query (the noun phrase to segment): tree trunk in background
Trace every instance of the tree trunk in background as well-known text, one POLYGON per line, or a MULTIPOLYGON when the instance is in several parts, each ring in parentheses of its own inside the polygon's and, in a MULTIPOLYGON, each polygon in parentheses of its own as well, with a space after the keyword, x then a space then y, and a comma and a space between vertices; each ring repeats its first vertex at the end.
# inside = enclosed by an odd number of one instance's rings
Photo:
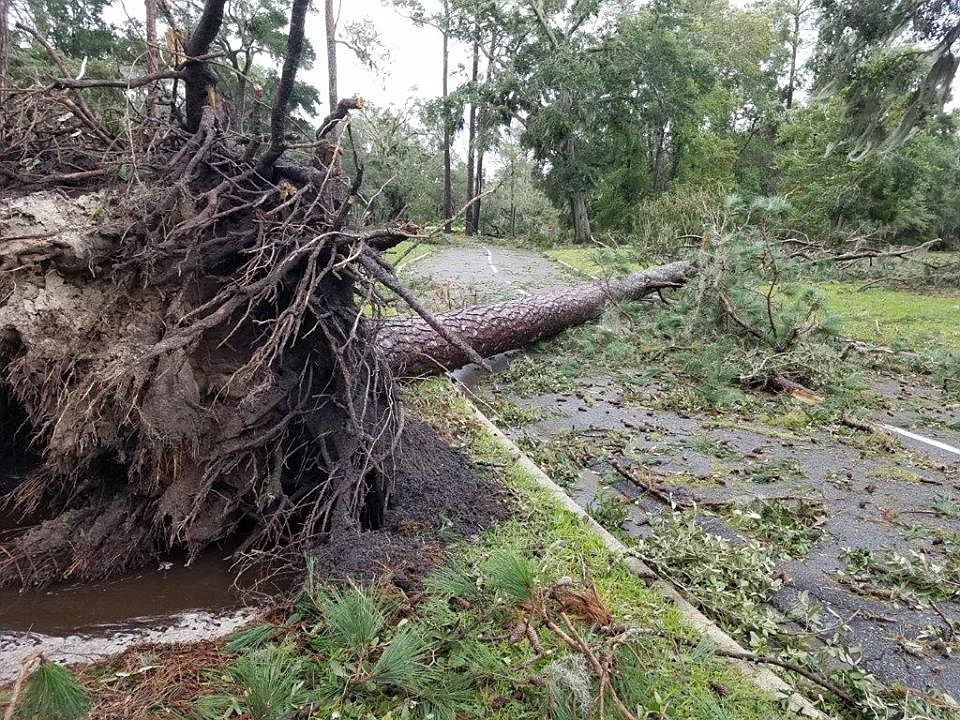
MULTIPOLYGON (((477 150, 475 190, 476 198, 473 208, 473 221, 477 232, 481 234, 481 197, 484 185, 483 163, 487 138, 486 131, 488 131, 487 122, 488 115, 482 104, 478 110, 477 127, 477 132, 479 140, 477 150)), ((486 75, 485 80, 489 81, 491 76, 493 59, 497 44, 497 33, 493 32, 488 49, 486 75)))
MULTIPOLYGON (((468 123, 468 149, 466 173, 466 191, 465 204, 469 204, 465 216, 465 235, 471 236, 475 234, 477 228, 473 201, 476 194, 475 161, 476 157, 477 113, 476 102, 474 98, 470 105, 468 123)), ((471 83, 475 93, 479 74, 479 40, 475 33, 473 45, 473 53, 471 79, 471 83)))
POLYGON ((482 234, 481 225, 481 196, 484 190, 483 164, 484 154, 482 150, 478 149, 477 154, 475 180, 474 185, 476 198, 472 207, 474 227, 477 234, 482 234))
POLYGON ((787 110, 792 109, 795 89, 798 50, 800 39, 801 7, 799 1, 794 9, 793 22, 793 30, 791 38, 791 54, 788 83, 785 101, 785 105, 787 110))
MULTIPOLYGON (((485 306, 478 306, 437 316, 445 327, 458 334, 482 356, 487 357, 526 345, 597 317, 607 301, 636 300, 663 288, 680 286, 696 274, 697 268, 693 262, 681 261, 632 274, 608 284, 599 282, 485 306)), ((389 321, 379 331, 376 340, 397 375, 409 376, 438 373, 461 367, 469 362, 462 350, 448 343, 420 317, 389 321)))
MULTIPOLYGON (((157 42, 157 0, 145 0, 145 29, 146 47, 145 62, 147 75, 151 75, 157 72, 158 68, 157 55, 158 51, 157 42)), ((149 86, 146 98, 146 116, 152 119, 156 117, 157 84, 153 83, 149 86)))
POLYGON ((9 28, 8 24, 9 4, 9 0, 0 0, 0 104, 5 100, 6 88, 9 82, 9 28))
POLYGON ((585 244, 592 241, 592 235, 585 197, 581 194, 577 194, 570 198, 571 211, 574 225, 575 237, 575 242, 579 244, 585 244))
POLYGON ((443 226, 444 232, 450 232, 452 228, 451 220, 453 213, 451 160, 451 138, 449 112, 447 105, 448 97, 449 34, 450 17, 448 0, 444 0, 443 41, 442 56, 442 91, 443 107, 442 111, 443 133, 443 204, 442 213, 444 222, 443 226))
POLYGON ((328 69, 328 84, 329 112, 334 112, 339 100, 338 91, 336 35, 336 19, 332 0, 325 0, 325 26, 328 69))

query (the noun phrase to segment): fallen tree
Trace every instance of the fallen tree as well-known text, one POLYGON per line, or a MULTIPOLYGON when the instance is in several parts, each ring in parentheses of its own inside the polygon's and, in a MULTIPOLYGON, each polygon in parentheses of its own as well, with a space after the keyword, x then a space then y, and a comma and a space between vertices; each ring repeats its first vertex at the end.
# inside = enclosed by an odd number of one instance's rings
MULTIPOLYGON (((351 219, 362 214, 358 193, 363 171, 350 181, 334 172, 341 134, 336 131, 360 101, 344 99, 319 127, 303 162, 284 159, 291 144, 285 117, 303 43, 306 0, 293 2, 287 55, 273 102, 269 132, 237 138, 220 112, 213 70, 204 58, 221 22, 224 0, 208 0, 178 65, 147 78, 70 80, 65 71, 45 88, 15 89, 18 111, 1 117, 0 186, 6 195, 0 239, 0 493, 25 519, 22 527, 0 534, 0 585, 36 586, 62 579, 94 580, 137 567, 171 548, 184 548, 191 557, 230 535, 242 538, 238 553, 254 551, 295 563, 321 539, 358 526, 374 528, 381 524, 399 462, 409 462, 402 446, 405 420, 394 389, 394 372, 418 372, 480 360, 480 354, 508 349, 593 317, 607 297, 626 298, 681 284, 694 269, 681 263, 614 283, 434 318, 402 285, 379 251, 411 235, 409 227, 363 232, 351 229, 351 219), (85 106, 83 89, 152 86, 172 110, 169 123, 146 117, 120 128, 106 126, 85 106), (408 301, 418 317, 378 328, 377 310, 384 285, 408 301), (183 84, 183 111, 176 91, 157 84, 163 77, 183 84), (73 197, 37 189, 70 188, 73 197)), ((56 52, 34 31, 24 28, 59 62, 56 52)))
MULTIPOLYGON (((611 282, 596 282, 569 289, 540 294, 486 306, 478 306, 439 315, 438 320, 451 331, 456 333, 483 357, 521 347, 597 317, 606 303, 627 300, 636 300, 667 288, 681 287, 697 272, 696 264, 688 261, 679 261, 670 264, 635 273, 611 282)), ((461 367, 471 361, 463 349, 446 341, 422 318, 387 321, 377 333, 377 342, 392 369, 399 375, 418 375, 440 372, 461 367)))

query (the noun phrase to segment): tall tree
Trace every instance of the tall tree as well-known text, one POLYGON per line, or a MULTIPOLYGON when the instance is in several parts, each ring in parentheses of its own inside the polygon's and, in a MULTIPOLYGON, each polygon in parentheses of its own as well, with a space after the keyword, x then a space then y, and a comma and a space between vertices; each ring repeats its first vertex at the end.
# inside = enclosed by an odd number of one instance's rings
POLYGON ((477 231, 477 225, 475 197, 478 193, 476 184, 477 132, 477 102, 476 98, 479 75, 479 57, 480 53, 479 20, 475 19, 476 25, 472 45, 472 66, 470 80, 470 89, 471 97, 468 114, 468 140, 466 174, 466 187, 465 202, 467 206, 465 217, 465 234, 472 237, 477 231))
POLYGON ((793 108, 798 83, 799 61, 799 53, 802 43, 802 33, 805 19, 812 9, 812 0, 790 0, 785 8, 789 22, 787 43, 789 52, 788 68, 786 86, 784 90, 784 106, 788 110, 793 108))
MULTIPOLYGON (((152 75, 156 73, 158 68, 157 17, 157 0, 145 0, 145 38, 146 42, 145 55, 145 65, 147 75, 152 75)), ((150 118, 154 118, 156 114, 157 90, 157 84, 151 84, 148 88, 148 92, 145 107, 146 115, 150 118)))
POLYGON ((849 144, 851 158, 858 158, 891 149, 902 143, 923 119, 941 110, 948 98, 960 61, 960 8, 955 0, 883 0, 867 3, 856 0, 818 0, 821 13, 815 68, 815 89, 822 98, 842 92, 846 100, 845 124, 840 140, 849 144))
POLYGON ((337 50, 337 20, 335 13, 333 0, 325 0, 324 7, 327 66, 329 108, 331 112, 335 109, 339 100, 338 89, 337 50))
POLYGON ((4 102, 5 98, 5 90, 9 80, 9 0, 0 0, 0 103, 4 102))
POLYGON ((445 232, 450 232, 452 228, 453 203, 451 155, 451 146, 452 122, 449 104, 449 44, 451 28, 450 0, 443 0, 443 10, 441 30, 443 36, 442 47, 442 112, 441 121, 443 125, 443 206, 442 211, 444 223, 443 227, 445 232))

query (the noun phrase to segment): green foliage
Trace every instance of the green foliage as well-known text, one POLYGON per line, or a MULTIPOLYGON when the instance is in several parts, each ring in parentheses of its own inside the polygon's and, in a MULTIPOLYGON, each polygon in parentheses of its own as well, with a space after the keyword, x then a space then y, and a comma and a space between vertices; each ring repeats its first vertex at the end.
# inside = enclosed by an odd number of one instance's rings
POLYGON ((261 647, 267 643, 276 633, 276 629, 273 625, 264 623, 254 625, 239 632, 229 638, 225 644, 225 650, 230 653, 240 653, 261 647))
POLYGON ((843 124, 836 138, 850 149, 850 154, 861 158, 886 152, 903 143, 918 124, 940 111, 947 100, 958 65, 956 51, 960 29, 955 3, 950 0, 919 0, 915 2, 861 2, 857 0, 820 0, 821 15, 815 68, 817 89, 822 94, 841 94, 844 98, 843 124))
POLYGON ((324 623, 324 632, 319 640, 342 645, 357 654, 371 649, 378 638, 386 620, 384 602, 372 592, 352 585, 344 588, 319 586, 315 581, 311 581, 304 591, 313 607, 319 611, 324 623))
POLYGON ((369 681, 388 688, 395 688, 414 694, 423 688, 427 672, 425 662, 430 647, 412 630, 404 629, 396 633, 380 655, 369 674, 369 681))
POLYGON ((894 242, 913 242, 937 237, 955 238, 960 230, 960 170, 956 161, 960 149, 955 116, 942 116, 929 121, 896 149, 855 162, 841 152, 830 151, 830 145, 841 121, 842 99, 836 99, 796 112, 779 133, 777 165, 781 172, 779 191, 790 198, 793 209, 790 219, 792 226, 815 238, 830 241, 854 234, 871 235, 894 242))
POLYGON ((724 626, 749 639, 750 645, 755 648, 766 646, 769 638, 777 633, 777 623, 765 602, 783 583, 772 574, 777 562, 762 546, 752 543, 742 546, 733 546, 725 540, 700 529, 693 514, 674 514, 654 520, 656 531, 636 547, 636 551, 647 563, 682 589, 689 598, 724 626))
POLYGON ((42 663, 27 679, 17 707, 16 718, 20 720, 78 720, 86 715, 90 706, 90 702, 84 689, 77 684, 69 672, 59 664, 47 661, 42 663))
POLYGON ((733 506, 724 515, 732 525, 749 536, 761 541, 784 556, 790 558, 802 558, 809 552, 822 534, 819 524, 825 519, 823 506, 817 503, 802 501, 762 500, 761 498, 743 506, 733 506))
POLYGON ((248 716, 253 720, 281 720, 308 703, 312 696, 305 687, 310 670, 310 662, 298 654, 297 648, 287 644, 271 644, 247 652, 226 668, 225 677, 236 692, 228 694, 207 696, 198 701, 198 712, 204 720, 228 717, 235 713, 248 716))
MULTIPOLYGON (((404 110, 396 110, 367 107, 353 122, 352 131, 364 168, 364 186, 372 201, 372 222, 383 223, 402 217, 423 224, 439 221, 442 212, 443 172, 440 139, 433 136, 418 120, 417 113, 421 109, 414 105, 404 110)), ((348 152, 344 158, 345 173, 355 174, 352 153, 348 152)))
POLYGON ((512 604, 521 603, 528 599, 532 590, 536 584, 538 574, 536 565, 531 559, 513 551, 504 550, 492 553, 482 567, 488 586, 502 598, 512 604))

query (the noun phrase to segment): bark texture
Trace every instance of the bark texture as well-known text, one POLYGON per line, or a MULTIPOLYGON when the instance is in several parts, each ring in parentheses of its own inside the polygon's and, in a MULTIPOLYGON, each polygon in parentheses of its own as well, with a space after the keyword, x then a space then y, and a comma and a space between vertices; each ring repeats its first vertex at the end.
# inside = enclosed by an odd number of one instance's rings
MULTIPOLYGON (((697 273, 696 265, 688 261, 681 261, 632 274, 610 283, 600 282, 486 306, 477 306, 437 316, 444 326, 467 342, 482 356, 487 357, 516 348, 556 334, 566 328, 581 324, 596 317, 607 302, 639 299, 660 289, 681 286, 697 273)), ((405 319, 387 322, 377 334, 377 342, 396 374, 410 376, 439 373, 461 367, 471 361, 461 349, 449 343, 425 322, 419 319, 405 319)))

